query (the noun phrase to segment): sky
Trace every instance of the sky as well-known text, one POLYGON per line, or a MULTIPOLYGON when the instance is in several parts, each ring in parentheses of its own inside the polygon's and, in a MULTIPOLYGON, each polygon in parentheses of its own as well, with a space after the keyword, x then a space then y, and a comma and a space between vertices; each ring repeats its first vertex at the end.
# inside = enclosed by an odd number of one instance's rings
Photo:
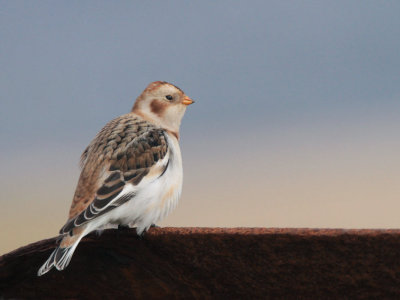
POLYGON ((84 1, 0 1, 0 206, 0 255, 37 240, 55 236, 65 223, 80 171, 78 165, 80 155, 98 131, 111 119, 130 111, 135 99, 151 81, 168 81, 178 86, 197 102, 187 109, 181 128, 181 146, 184 168, 183 194, 177 209, 159 225, 166 226, 372 228, 400 228, 400 17, 400 1, 84 1))

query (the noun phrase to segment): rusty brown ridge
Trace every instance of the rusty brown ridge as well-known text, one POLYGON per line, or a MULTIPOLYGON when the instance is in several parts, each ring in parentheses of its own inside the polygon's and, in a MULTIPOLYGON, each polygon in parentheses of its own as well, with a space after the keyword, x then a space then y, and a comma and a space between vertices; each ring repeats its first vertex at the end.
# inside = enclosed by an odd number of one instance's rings
POLYGON ((0 257, 0 299, 97 299, 100 294, 105 299, 299 299, 400 299, 400 230, 395 229, 253 228, 164 227, 150 229, 143 238, 138 238, 135 230, 106 230, 99 236, 94 233, 88 235, 81 241, 68 268, 61 272, 54 270, 38 278, 37 271, 57 245, 55 238, 40 241, 15 250, 0 257))
MULTIPOLYGON (((251 227, 238 227, 234 228, 216 227, 157 227, 155 228, 151 228, 146 234, 147 236, 174 235, 207 235, 211 234, 224 235, 282 235, 305 236, 328 236, 333 237, 343 235, 374 236, 390 234, 388 235, 400 235, 400 229, 348 229, 314 228, 273 228, 251 227)), ((58 237, 54 237, 23 246, 1 256, 0 257, 0 262, 9 256, 29 253, 31 250, 35 252, 43 250, 44 251, 48 249, 47 244, 55 241, 58 237)), ((84 241, 90 239, 87 237, 82 240, 84 241)), ((130 232, 134 235, 134 230, 130 232)))
POLYGON ((400 229, 344 229, 336 228, 338 229, 324 228, 273 228, 251 227, 224 228, 214 227, 166 227, 164 228, 154 228, 157 229, 149 232, 150 235, 170 234, 178 234, 182 235, 193 234, 223 234, 258 235, 267 234, 269 235, 274 234, 297 235, 328 236, 336 236, 345 234, 356 235, 370 235, 374 236, 382 234, 400 234, 400 229))

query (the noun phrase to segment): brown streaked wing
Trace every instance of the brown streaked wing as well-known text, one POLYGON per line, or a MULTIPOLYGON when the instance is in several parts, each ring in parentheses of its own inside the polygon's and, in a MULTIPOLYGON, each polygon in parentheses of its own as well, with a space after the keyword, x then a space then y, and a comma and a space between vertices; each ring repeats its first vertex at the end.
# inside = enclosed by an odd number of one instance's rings
MULTIPOLYGON (((106 125, 87 148, 81 157, 85 157, 82 171, 71 207, 69 220, 60 231, 60 233, 67 233, 75 227, 79 226, 121 205, 132 198, 134 194, 127 195, 115 200, 127 182, 136 186, 158 161, 163 159, 167 153, 168 149, 167 141, 163 130, 129 113, 114 120, 106 125)), ((160 170, 160 174, 164 173, 168 163, 160 170)))

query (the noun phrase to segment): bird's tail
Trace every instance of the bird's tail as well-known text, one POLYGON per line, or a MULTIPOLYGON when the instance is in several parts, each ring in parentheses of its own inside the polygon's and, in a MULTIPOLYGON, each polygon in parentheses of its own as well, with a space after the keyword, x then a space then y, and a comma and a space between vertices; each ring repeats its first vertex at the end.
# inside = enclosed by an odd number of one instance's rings
POLYGON ((67 267, 70 262, 74 252, 77 246, 84 235, 85 234, 74 235, 76 236, 71 236, 67 234, 62 240, 60 244, 52 253, 46 262, 42 266, 38 271, 37 276, 41 276, 48 272, 54 267, 59 271, 63 270, 67 267))

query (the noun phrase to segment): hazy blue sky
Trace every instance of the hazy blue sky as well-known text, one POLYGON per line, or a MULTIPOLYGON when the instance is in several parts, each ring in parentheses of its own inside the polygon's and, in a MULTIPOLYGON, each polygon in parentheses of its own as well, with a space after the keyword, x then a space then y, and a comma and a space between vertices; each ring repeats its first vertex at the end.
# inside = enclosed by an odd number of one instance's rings
POLYGON ((135 99, 150 81, 168 80, 181 88, 197 102, 187 110, 181 132, 185 177, 182 205, 167 221, 168 225, 219 226, 293 226, 376 227, 400 226, 400 157, 400 1, 88 1, 0 1, 0 164, 0 193, 2 228, 15 228, 6 235, 15 237, 1 251, 57 233, 65 220, 79 172, 78 163, 80 154, 101 127, 111 119, 130 110, 135 99), (367 197, 369 215, 362 212, 367 197))

